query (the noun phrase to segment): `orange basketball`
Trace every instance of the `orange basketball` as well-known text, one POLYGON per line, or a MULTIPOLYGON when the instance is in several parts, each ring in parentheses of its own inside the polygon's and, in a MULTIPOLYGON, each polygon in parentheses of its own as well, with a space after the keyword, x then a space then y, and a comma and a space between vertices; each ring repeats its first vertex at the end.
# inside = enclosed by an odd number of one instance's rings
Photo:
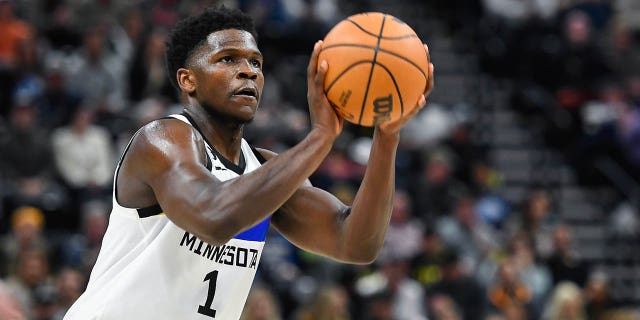
POLYGON ((373 12, 353 15, 340 22, 332 28, 325 38, 319 61, 326 60, 329 65, 324 84, 324 88, 328 98, 341 117, 350 122, 364 126, 372 126, 397 119, 415 108, 420 97, 426 89, 429 65, 429 61, 422 42, 409 25, 388 14, 373 12))

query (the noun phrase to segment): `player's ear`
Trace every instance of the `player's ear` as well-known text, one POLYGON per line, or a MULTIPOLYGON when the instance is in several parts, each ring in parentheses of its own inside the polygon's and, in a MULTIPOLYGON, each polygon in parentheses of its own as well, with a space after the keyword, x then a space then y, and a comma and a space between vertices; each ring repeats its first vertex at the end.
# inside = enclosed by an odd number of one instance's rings
POLYGON ((196 88, 196 81, 195 76, 191 70, 184 68, 179 68, 176 75, 178 84, 181 90, 182 91, 188 94, 190 94, 194 92, 196 88))

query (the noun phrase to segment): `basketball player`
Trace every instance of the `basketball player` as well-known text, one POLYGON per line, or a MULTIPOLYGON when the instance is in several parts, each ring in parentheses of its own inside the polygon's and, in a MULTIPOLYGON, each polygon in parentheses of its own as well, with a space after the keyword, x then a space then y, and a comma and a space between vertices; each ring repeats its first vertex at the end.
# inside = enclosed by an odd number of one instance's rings
MULTIPOLYGON (((347 263, 369 263, 373 261, 383 241, 390 216, 394 185, 394 164, 400 129, 420 108, 396 122, 383 124, 375 129, 373 145, 367 170, 353 205, 346 206, 329 193, 311 186, 307 179, 325 158, 342 129, 342 122, 333 110, 323 92, 323 80, 329 65, 317 59, 323 43, 316 43, 308 67, 308 100, 312 127, 306 138, 280 156, 266 150, 252 148, 242 137, 243 125, 253 120, 263 89, 262 56, 257 46, 256 35, 251 18, 238 11, 222 8, 208 10, 198 16, 181 21, 175 28, 168 42, 167 59, 169 69, 182 93, 184 113, 151 122, 138 131, 123 154, 115 174, 112 212, 109 225, 86 291, 70 309, 64 319, 239 319, 259 263, 268 227, 272 226, 298 247, 347 263)), ((433 81, 431 65, 426 95, 431 90, 433 81)), ((418 104, 425 105, 424 95, 418 104)))

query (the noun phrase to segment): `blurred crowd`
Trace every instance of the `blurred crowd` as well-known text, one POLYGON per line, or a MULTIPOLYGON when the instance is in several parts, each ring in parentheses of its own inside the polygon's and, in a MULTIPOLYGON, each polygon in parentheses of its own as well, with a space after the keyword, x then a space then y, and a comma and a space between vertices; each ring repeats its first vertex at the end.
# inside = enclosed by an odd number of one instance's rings
MULTIPOLYGON (((340 19, 357 12, 376 10, 376 0, 261 0, 214 1, 200 0, 0 0, 0 318, 59 319, 84 290, 108 223, 115 163, 133 133, 148 121, 181 111, 176 90, 171 86, 164 63, 164 45, 168 31, 180 19, 215 3, 240 8, 254 17, 259 34, 259 46, 265 57, 265 86, 258 115, 245 130, 246 139, 254 145, 280 152, 297 143, 307 132, 305 68, 313 45, 340 19)), ((573 249, 571 229, 559 218, 553 196, 542 186, 533 186, 520 203, 509 203, 496 192, 502 182, 500 173, 487 162, 483 148, 472 143, 473 114, 455 114, 435 107, 425 109, 422 121, 433 126, 410 125, 398 151, 396 194, 386 240, 377 261, 367 266, 344 265, 297 249, 274 231, 269 234, 257 277, 245 308, 243 319, 343 319, 522 320, 526 319, 575 320, 640 319, 638 306, 618 305, 611 297, 608 275, 580 258, 573 249)), ((549 128, 557 143, 573 147, 575 159, 593 153, 611 155, 633 173, 640 165, 640 9, 637 1, 452 0, 445 2, 433 1, 432 7, 454 32, 470 39, 466 46, 478 52, 484 68, 494 76, 516 80, 512 101, 526 112, 544 114, 555 126, 549 128)), ((371 130, 349 125, 310 182, 351 204, 364 173, 371 141, 371 130)))

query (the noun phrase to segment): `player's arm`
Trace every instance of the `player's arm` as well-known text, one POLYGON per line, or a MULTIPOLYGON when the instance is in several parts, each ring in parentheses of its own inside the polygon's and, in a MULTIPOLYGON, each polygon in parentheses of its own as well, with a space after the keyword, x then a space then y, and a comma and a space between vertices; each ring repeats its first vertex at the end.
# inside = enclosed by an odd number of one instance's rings
POLYGON ((147 126, 135 138, 124 165, 125 174, 136 177, 132 182, 151 189, 156 201, 175 224, 214 245, 226 243, 230 238, 258 223, 277 210, 316 169, 328 153, 341 129, 341 123, 322 93, 322 81, 327 70, 326 65, 317 69, 319 46, 315 47, 309 66, 309 97, 313 128, 304 140, 275 159, 250 173, 223 182, 215 178, 204 166, 206 160, 203 140, 193 128, 179 121, 161 120, 147 126))
MULTIPOLYGON (((399 132, 403 125, 416 114, 426 103, 425 97, 433 87, 433 65, 430 65, 430 80, 424 95, 410 114, 396 121, 386 123, 375 129, 372 147, 367 168, 362 182, 351 207, 345 205, 331 194, 307 184, 299 188, 294 194, 272 218, 273 225, 290 241, 303 249, 341 261, 353 263, 370 263, 375 259, 383 243, 390 218, 395 187, 395 162, 397 146, 399 142, 399 132)), ((272 153, 262 152, 268 158, 277 159, 272 153)))

